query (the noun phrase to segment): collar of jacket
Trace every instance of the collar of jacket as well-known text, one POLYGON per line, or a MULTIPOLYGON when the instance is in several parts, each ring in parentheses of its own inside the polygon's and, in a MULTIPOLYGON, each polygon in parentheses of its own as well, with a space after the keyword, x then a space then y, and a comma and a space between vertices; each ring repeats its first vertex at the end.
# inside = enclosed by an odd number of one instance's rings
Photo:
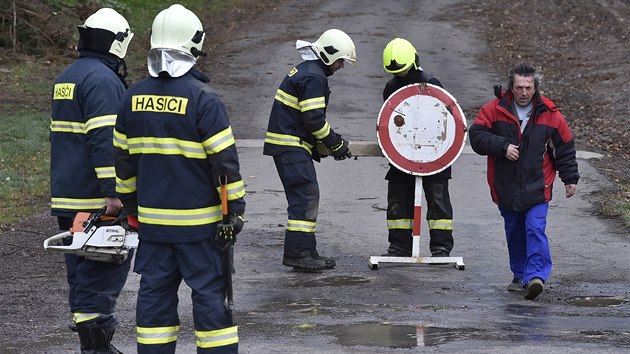
MULTIPOLYGON (((536 117, 540 114, 548 110, 552 110, 553 111, 557 110, 554 104, 549 100, 540 95, 539 91, 536 91, 533 97, 534 108, 533 109, 532 118, 536 117)), ((513 94, 511 90, 509 90, 498 103, 498 106, 502 108, 506 111, 517 121, 518 121, 512 107, 513 94)))
POLYGON ((117 69, 120 62, 120 59, 110 54, 106 54, 84 49, 79 51, 79 58, 85 57, 98 59, 111 69, 112 71, 116 72, 117 69))
POLYGON ((333 73, 330 69, 328 65, 324 64, 321 60, 314 60, 322 69, 326 76, 327 77, 331 76, 333 73))
POLYGON ((209 83, 210 81, 209 77, 204 74, 198 70, 194 67, 188 72, 193 76, 193 77, 200 81, 204 83, 209 83))
POLYGON ((428 83, 432 78, 430 74, 426 74, 424 71, 413 68, 411 68, 405 76, 398 76, 394 75, 394 79, 400 86, 400 87, 412 84, 419 83, 428 83))

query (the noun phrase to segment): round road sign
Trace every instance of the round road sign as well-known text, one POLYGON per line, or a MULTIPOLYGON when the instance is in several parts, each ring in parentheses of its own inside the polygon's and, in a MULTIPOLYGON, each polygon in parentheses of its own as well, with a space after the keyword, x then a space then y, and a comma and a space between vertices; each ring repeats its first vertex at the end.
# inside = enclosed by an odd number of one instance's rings
POLYGON ((418 176, 426 176, 438 173, 450 166, 460 156, 465 143, 467 130, 465 117, 455 98, 442 88, 431 84, 413 84, 401 88, 392 94, 383 104, 378 117, 377 130, 377 136, 380 147, 390 163, 406 173, 418 176))

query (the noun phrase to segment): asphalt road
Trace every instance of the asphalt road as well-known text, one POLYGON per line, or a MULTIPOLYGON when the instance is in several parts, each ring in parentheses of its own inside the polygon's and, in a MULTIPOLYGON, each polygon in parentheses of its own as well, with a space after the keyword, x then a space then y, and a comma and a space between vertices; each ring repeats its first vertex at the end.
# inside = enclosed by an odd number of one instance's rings
MULTIPOLYGON (((375 141, 376 116, 382 102, 382 89, 388 78, 381 68, 382 47, 394 37, 408 38, 420 51, 421 65, 440 79, 466 112, 492 99, 492 85, 504 79, 475 59, 486 45, 473 27, 463 31, 449 22, 449 7, 458 1, 387 1, 367 3, 349 0, 299 4, 268 14, 270 21, 255 21, 245 36, 231 43, 222 69, 229 74, 214 81, 224 100, 239 140, 239 149, 242 171, 248 193, 245 230, 241 233, 236 247, 235 304, 242 353, 292 353, 475 352, 626 352, 630 350, 630 314, 625 300, 630 298, 630 259, 627 232, 621 231, 612 222, 594 217, 590 194, 609 184, 584 158, 579 161, 581 177, 576 197, 565 199, 562 184, 555 183, 556 196, 551 204, 548 225, 554 269, 544 293, 533 302, 505 289, 511 279, 501 217, 490 197, 485 178, 485 159, 466 150, 454 164, 451 191, 454 213, 455 256, 464 257, 465 271, 452 266, 383 264, 375 271, 368 267, 368 256, 379 255, 387 248, 385 157, 366 157, 340 162, 327 159, 317 166, 321 192, 317 246, 322 254, 337 258, 337 269, 319 273, 296 273, 281 265, 286 202, 271 158, 262 156, 261 144, 275 90, 284 74, 301 59, 294 47, 295 38, 314 41, 323 30, 336 27, 349 33, 357 46, 358 68, 347 67, 330 77, 331 101, 327 114, 334 129, 350 140, 375 141)), ((126 352, 135 352, 134 307, 138 276, 131 274, 117 310, 122 324, 115 340, 116 346, 126 352)), ((180 308, 182 324, 177 353, 195 352, 189 291, 182 285, 180 308)), ((71 348, 76 339, 69 333, 46 335, 40 344, 42 352, 55 348, 71 348)), ((426 222, 422 224, 421 255, 429 255, 426 222)))

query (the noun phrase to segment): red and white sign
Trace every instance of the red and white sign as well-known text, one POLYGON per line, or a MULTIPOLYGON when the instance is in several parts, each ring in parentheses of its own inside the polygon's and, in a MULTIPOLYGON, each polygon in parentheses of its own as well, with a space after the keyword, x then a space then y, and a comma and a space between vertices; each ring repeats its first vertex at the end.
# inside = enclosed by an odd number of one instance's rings
POLYGON ((460 156, 465 143, 467 131, 466 122, 463 112, 454 97, 440 87, 429 84, 413 84, 401 88, 392 94, 383 104, 378 117, 377 130, 377 136, 379 144, 386 158, 397 168, 407 173, 418 176, 426 176, 438 173, 450 166, 460 156))

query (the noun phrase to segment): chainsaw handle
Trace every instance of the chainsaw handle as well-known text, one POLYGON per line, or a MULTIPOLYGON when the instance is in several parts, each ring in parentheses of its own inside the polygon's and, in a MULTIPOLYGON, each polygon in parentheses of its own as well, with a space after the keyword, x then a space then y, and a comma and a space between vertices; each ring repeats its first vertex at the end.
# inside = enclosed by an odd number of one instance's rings
POLYGON ((68 231, 67 231, 60 233, 49 238, 45 240, 44 241, 43 245, 45 250, 48 250, 49 246, 52 245, 57 245, 61 243, 63 239, 64 239, 73 235, 68 231))
POLYGON ((227 175, 224 174, 219 176, 220 195, 221 203, 222 214, 224 217, 228 215, 228 196, 227 189, 228 179, 227 175))

